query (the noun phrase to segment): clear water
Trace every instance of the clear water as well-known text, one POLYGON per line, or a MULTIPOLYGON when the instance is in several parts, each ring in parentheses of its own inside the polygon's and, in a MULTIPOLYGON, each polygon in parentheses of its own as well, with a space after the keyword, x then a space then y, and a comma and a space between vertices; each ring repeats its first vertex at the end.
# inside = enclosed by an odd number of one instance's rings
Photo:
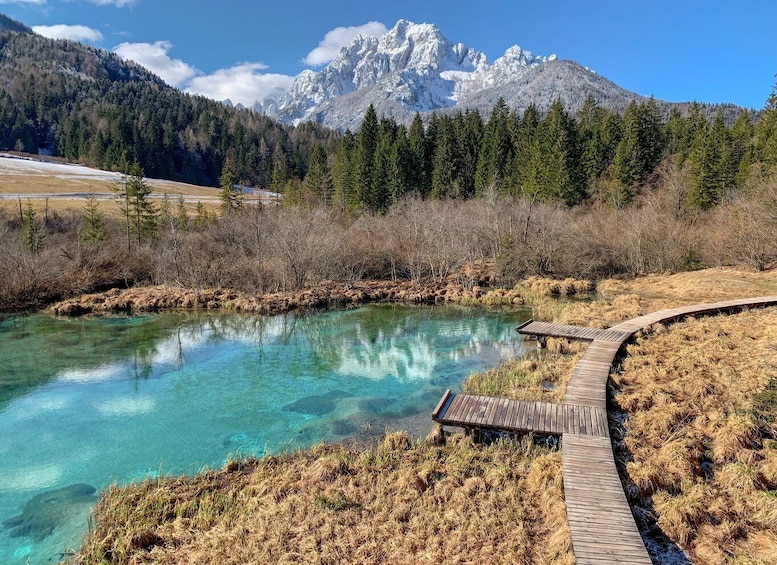
POLYGON ((493 313, 450 307, 371 306, 355 310, 311 315, 269 317, 191 313, 169 313, 147 316, 63 319, 37 315, 0 319, 0 564, 56 562, 64 551, 78 547, 87 529, 88 512, 97 495, 92 490, 163 474, 194 473, 206 467, 220 467, 229 456, 287 450, 376 430, 417 427, 420 434, 429 430, 431 411, 445 388, 457 388, 468 373, 493 366, 502 359, 522 354, 522 345, 513 328, 524 319, 520 314, 493 313))

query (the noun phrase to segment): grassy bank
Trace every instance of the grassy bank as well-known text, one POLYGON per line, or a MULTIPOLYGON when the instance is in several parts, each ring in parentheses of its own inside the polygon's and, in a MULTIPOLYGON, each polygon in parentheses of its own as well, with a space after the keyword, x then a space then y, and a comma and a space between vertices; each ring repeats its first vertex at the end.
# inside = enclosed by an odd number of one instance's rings
POLYGON ((561 487, 560 454, 536 447, 526 440, 520 444, 500 443, 478 449, 460 435, 441 447, 420 443, 412 444, 403 432, 389 433, 379 445, 362 451, 341 446, 320 446, 304 452, 227 465, 223 470, 189 478, 169 478, 108 490, 97 505, 97 523, 76 563, 285 563, 437 563, 441 562, 514 563, 573 563, 561 487))
POLYGON ((777 398, 773 395, 777 387, 777 339, 776 308, 733 315, 687 321, 656 329, 629 346, 622 372, 614 379, 621 391, 615 397, 616 404, 626 415, 621 447, 633 505, 638 505, 645 527, 654 524, 673 542, 682 547, 695 563, 777 563, 777 398))
MULTIPOLYGON (((523 442, 476 446, 455 435, 442 447, 433 436, 428 443, 413 443, 402 433, 391 433, 380 445, 359 449, 342 446, 320 446, 307 451, 239 463, 194 477, 158 479, 106 491, 98 504, 93 529, 75 562, 80 563, 188 563, 299 562, 422 563, 430 562, 573 563, 563 499, 559 453, 523 442)), ((647 534, 653 538, 666 538, 683 548, 695 563, 771 563, 777 558, 777 485, 775 435, 776 309, 690 320, 646 332, 632 345, 614 381, 618 388, 613 406, 624 412, 611 422, 632 503, 647 534)), ((551 298, 560 283, 534 278, 521 283, 522 303, 534 306, 536 318, 601 327, 668 306, 777 293, 777 274, 714 269, 705 271, 600 282, 595 301, 562 301, 551 298)), ((548 349, 468 379, 463 388, 471 392, 559 402, 581 346, 550 339, 548 349)), ((515 299, 503 290, 480 293, 478 303, 498 303, 497 294, 515 299)))

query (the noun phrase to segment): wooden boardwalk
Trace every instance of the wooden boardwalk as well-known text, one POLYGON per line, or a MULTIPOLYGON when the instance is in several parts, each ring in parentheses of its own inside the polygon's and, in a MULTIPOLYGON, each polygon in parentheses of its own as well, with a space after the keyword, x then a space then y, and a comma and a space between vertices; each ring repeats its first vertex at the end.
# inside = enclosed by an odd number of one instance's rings
POLYGON ((600 340, 621 342, 632 334, 610 329, 600 329, 585 327, 539 322, 530 320, 515 329, 520 334, 538 337, 553 337, 587 341, 600 340))
POLYGON ((622 345, 638 331, 653 324, 670 322, 684 317, 725 313, 777 304, 777 295, 666 309, 633 319, 604 330, 530 321, 516 329, 519 333, 538 337, 556 337, 585 340, 591 342, 576 366, 570 379, 564 403, 559 405, 457 394, 447 391, 433 413, 433 419, 444 425, 457 425, 467 429, 484 428, 562 436, 562 471, 568 520, 576 561, 580 564, 598 564, 619 563, 650 564, 651 560, 637 527, 623 489, 614 459, 607 423, 607 382, 612 364, 622 345))
POLYGON ((564 434, 608 437, 607 411, 596 407, 521 401, 502 398, 458 394, 454 394, 448 389, 432 415, 434 420, 444 425, 458 426, 468 429, 489 429, 505 431, 513 433, 533 433, 541 435, 560 435, 564 434))

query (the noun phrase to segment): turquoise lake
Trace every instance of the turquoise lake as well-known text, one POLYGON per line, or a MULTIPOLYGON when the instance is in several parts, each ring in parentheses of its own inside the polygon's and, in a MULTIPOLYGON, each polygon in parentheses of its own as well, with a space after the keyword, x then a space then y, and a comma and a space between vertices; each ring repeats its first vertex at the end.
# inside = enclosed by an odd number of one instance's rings
POLYGON ((529 313, 487 312, 465 308, 380 305, 345 311, 270 317, 184 312, 125 317, 57 318, 39 315, 0 317, 0 564, 56 563, 68 549, 78 548, 88 527, 88 513, 100 489, 114 482, 122 484, 154 476, 180 474, 221 467, 228 458, 307 447, 321 441, 337 441, 353 437, 369 438, 388 429, 407 429, 416 437, 429 431, 432 410, 446 388, 458 389, 467 374, 495 366, 502 360, 521 355, 523 343, 513 330, 529 313))

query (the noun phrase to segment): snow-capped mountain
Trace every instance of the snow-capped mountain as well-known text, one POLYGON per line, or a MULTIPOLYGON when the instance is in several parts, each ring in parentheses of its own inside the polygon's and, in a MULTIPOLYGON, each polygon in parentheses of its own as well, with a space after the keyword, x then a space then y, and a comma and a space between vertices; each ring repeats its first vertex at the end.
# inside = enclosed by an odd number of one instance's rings
POLYGON ((307 70, 298 75, 287 92, 277 99, 267 99, 256 108, 289 124, 312 120, 339 129, 357 129, 368 105, 373 104, 379 114, 408 123, 416 112, 424 113, 452 109, 476 108, 487 114, 501 95, 512 108, 520 110, 533 103, 543 111, 556 99, 561 99, 567 109, 573 111, 590 95, 608 106, 620 109, 639 96, 624 90, 603 78, 573 62, 556 60, 555 56, 537 56, 517 46, 511 47, 491 64, 485 55, 460 43, 452 43, 432 24, 417 24, 402 20, 380 38, 359 35, 330 63, 318 72, 307 70))

